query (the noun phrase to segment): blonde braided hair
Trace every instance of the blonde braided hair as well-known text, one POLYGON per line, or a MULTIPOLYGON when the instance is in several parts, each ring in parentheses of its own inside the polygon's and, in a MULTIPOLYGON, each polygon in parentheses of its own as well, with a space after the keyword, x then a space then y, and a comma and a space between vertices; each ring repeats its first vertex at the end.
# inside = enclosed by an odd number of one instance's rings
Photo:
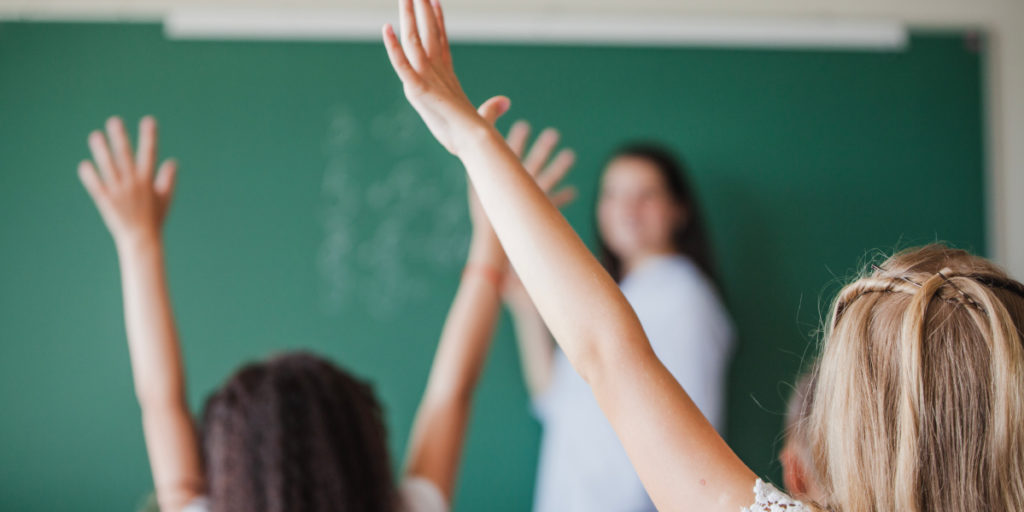
POLYGON ((812 454, 828 499, 825 508, 844 512, 891 511, 914 512, 991 510, 1004 511, 1024 510, 1024 348, 1021 343, 1024 323, 1024 287, 987 260, 937 244, 898 253, 872 272, 843 288, 833 303, 819 362, 808 431, 812 454))

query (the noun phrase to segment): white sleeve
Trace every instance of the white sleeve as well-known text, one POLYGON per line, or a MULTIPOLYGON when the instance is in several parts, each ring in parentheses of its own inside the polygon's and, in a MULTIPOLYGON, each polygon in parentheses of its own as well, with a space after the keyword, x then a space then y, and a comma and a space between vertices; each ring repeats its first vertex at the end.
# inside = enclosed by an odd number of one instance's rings
POLYGON ((741 512, 812 512, 811 508, 781 492, 773 486, 758 479, 755 484, 754 490, 755 496, 755 503, 748 507, 741 509, 741 512))
POLYGON ((181 512, 209 512, 210 507, 208 498, 204 496, 201 496, 196 498, 191 501, 183 508, 181 512))
POLYGON ((655 292, 656 300, 646 304, 647 311, 638 311, 645 330, 658 357, 681 385, 712 425, 720 431, 724 428, 727 373, 733 349, 733 328, 728 315, 715 292, 707 282, 694 278, 668 280, 655 292))
POLYGON ((402 505, 401 512, 448 512, 448 505, 442 493, 434 483, 424 478, 412 476, 405 478, 401 483, 398 491, 402 505))
MULTIPOLYGON (((448 506, 442 492, 429 480, 418 477, 408 477, 400 485, 398 491, 401 503, 401 512, 448 512, 448 506)), ((206 497, 198 497, 189 503, 181 512, 209 512, 209 502, 206 497)))

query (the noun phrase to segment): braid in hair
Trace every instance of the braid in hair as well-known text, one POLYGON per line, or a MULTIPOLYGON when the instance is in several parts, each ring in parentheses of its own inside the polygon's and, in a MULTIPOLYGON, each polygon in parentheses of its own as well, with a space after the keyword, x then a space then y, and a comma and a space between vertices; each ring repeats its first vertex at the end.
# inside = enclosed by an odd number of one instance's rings
POLYGON ((829 509, 846 512, 897 510, 908 512, 982 510, 1010 511, 1024 509, 1024 351, 1021 328, 1024 323, 1024 287, 987 261, 943 246, 934 245, 893 255, 882 267, 843 288, 834 303, 821 358, 815 394, 832 398, 813 402, 811 416, 812 455, 825 480, 822 485, 830 496, 829 509))

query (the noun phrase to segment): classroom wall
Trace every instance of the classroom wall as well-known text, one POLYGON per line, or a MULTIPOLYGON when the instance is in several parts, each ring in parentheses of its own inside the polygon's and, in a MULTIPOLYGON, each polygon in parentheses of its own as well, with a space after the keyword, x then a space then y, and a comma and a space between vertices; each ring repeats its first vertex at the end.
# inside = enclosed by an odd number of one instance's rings
MULTIPOLYGON (((989 254, 1004 265, 1018 278, 1024 275, 1024 203, 1013 199, 1024 194, 1024 36, 1024 2, 1015 0, 776 0, 769 2, 758 0, 630 0, 519 0, 515 2, 492 0, 446 0, 450 9, 481 14, 515 11, 523 13, 666 15, 717 15, 873 19, 897 20, 918 28, 978 27, 989 33, 990 49, 987 69, 987 161, 989 176, 988 228, 989 254)), ((277 6, 285 3, 265 0, 0 0, 0 17, 38 15, 62 17, 135 18, 156 19, 172 8, 254 6, 277 6)), ((289 9, 310 8, 339 8, 358 10, 382 10, 392 8, 392 0, 348 0, 342 4, 335 0, 292 0, 287 3, 289 9)))

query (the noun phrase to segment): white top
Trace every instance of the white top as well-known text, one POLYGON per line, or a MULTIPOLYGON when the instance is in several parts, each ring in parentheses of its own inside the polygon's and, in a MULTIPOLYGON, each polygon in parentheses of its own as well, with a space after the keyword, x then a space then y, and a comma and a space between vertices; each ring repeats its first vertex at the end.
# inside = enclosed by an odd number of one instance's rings
POLYGON ((801 502, 794 500, 771 485, 758 479, 755 484, 754 490, 755 496, 755 503, 749 507, 741 509, 741 512, 812 512, 812 510, 801 502))
MULTIPOLYGON (((556 350, 551 386, 533 404, 543 429, 533 512, 652 512, 656 510, 646 493, 625 452, 585 382, 574 370, 561 351, 556 350)), ((628 275, 621 283, 622 292, 635 310, 655 352, 713 425, 721 431, 724 418, 726 373, 733 346, 732 323, 713 285, 690 258, 680 255, 652 258, 628 275)))
MULTIPOLYGON (((402 505, 399 512, 448 512, 448 506, 442 493, 432 482, 426 479, 417 477, 407 477, 400 485, 398 491, 402 505)), ((209 500, 204 497, 198 497, 185 507, 181 512, 209 512, 209 500)))

